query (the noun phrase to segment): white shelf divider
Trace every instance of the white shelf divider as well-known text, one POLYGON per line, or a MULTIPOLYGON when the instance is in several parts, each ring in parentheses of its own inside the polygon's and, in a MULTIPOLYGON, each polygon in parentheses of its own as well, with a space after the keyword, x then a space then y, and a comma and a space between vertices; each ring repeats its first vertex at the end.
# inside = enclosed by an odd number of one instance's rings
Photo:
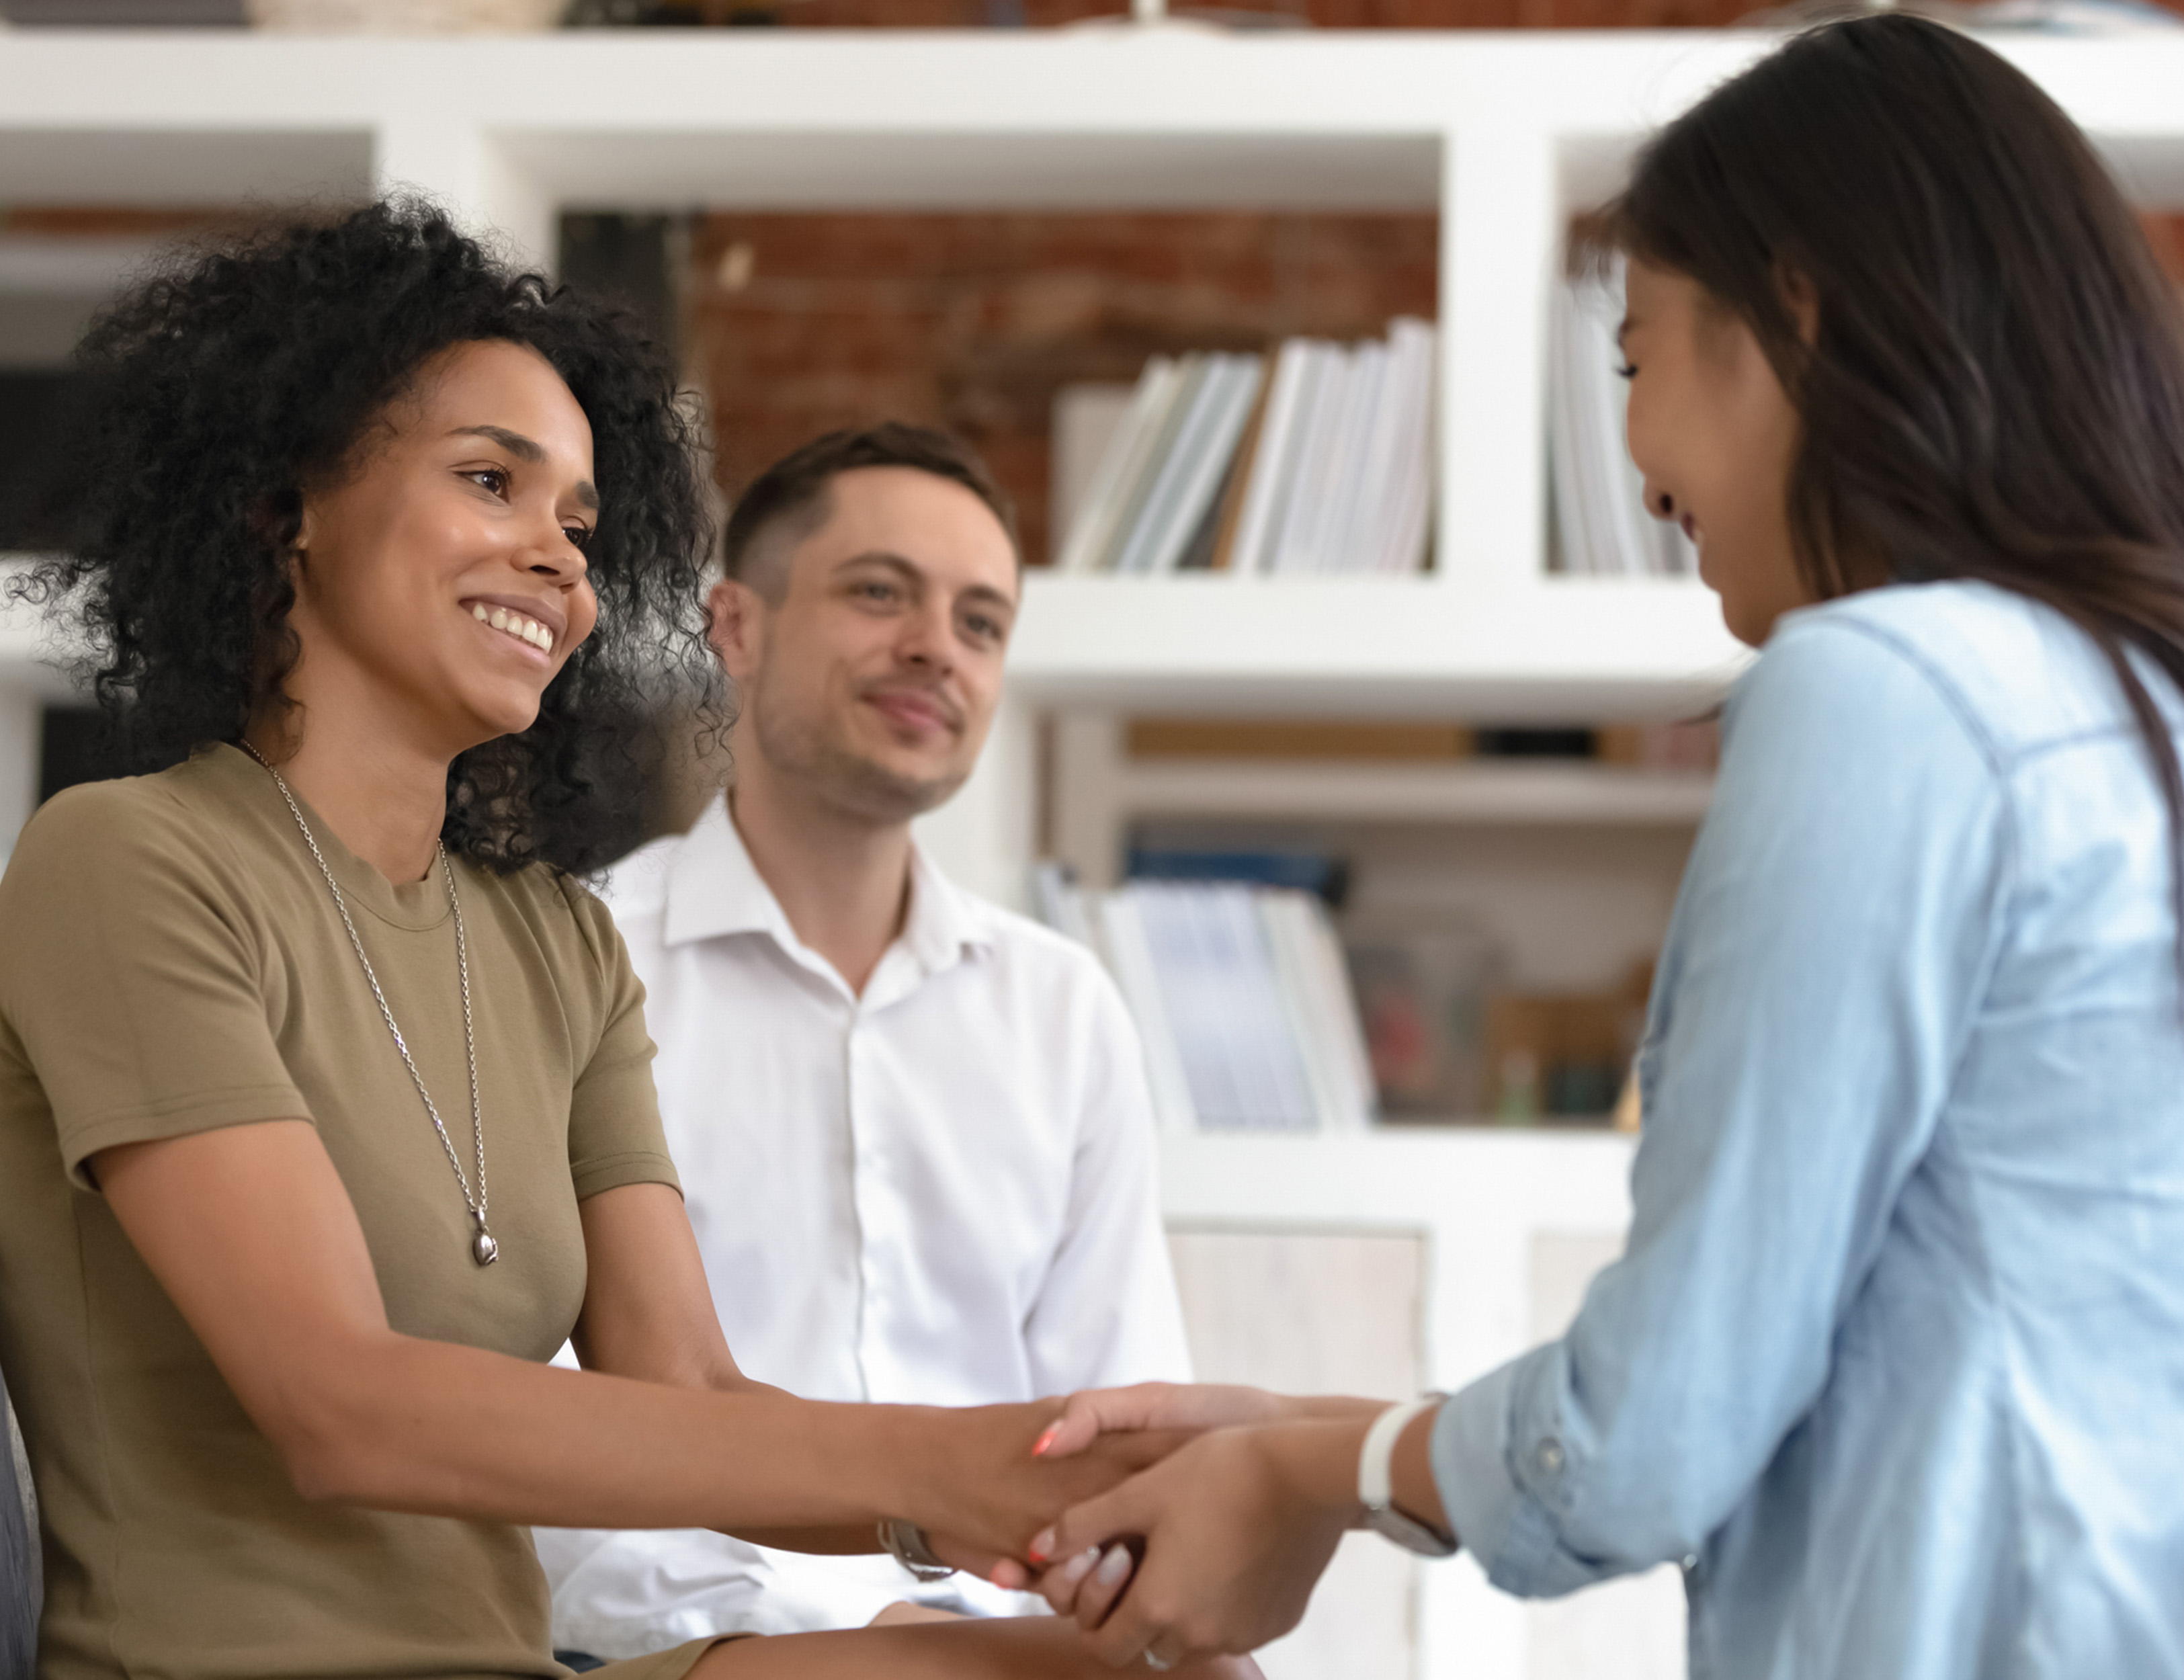
POLYGON ((1554 138, 1549 128, 1531 123, 1477 117, 1464 121, 1448 136, 1443 179, 1441 292, 1440 476, 1437 503, 1439 575, 1475 602, 1534 587, 1544 570, 1546 549, 1547 314, 1555 262, 1562 242, 1554 138))

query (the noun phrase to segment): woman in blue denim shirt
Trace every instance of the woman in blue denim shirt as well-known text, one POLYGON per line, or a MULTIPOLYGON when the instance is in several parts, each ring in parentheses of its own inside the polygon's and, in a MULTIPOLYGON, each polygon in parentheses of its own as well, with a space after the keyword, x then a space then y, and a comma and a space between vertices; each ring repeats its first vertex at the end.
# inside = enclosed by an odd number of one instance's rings
POLYGON ((1640 1065, 1646 1117, 1627 1254, 1596 1280, 1568 1334, 1416 1413, 1215 1389, 1136 1390, 1080 1398, 1053 1451, 1106 1427, 1195 1424, 1201 1438, 1041 1538, 1050 1593, 1116 1661, 1256 1645, 1293 1624, 1341 1531, 1363 1519, 1426 1550, 1459 1540, 1509 1592, 1549 1596, 1673 1559, 1685 1565, 1695 1674, 1852 1680, 2184 1675, 2184 999, 2179 997, 2177 679, 2184 670, 2184 325, 2138 227, 2086 140, 2031 83, 1987 49, 1929 22, 1881 15, 1802 35, 1666 129, 1606 220, 1607 247, 1628 257, 1630 439, 1652 512, 1690 531, 1732 630, 1764 651, 1727 704, 1721 776, 1663 950, 1640 1065), (1097 1548, 1131 1533, 1147 1537, 1134 1581, 1127 1558, 1097 1548))

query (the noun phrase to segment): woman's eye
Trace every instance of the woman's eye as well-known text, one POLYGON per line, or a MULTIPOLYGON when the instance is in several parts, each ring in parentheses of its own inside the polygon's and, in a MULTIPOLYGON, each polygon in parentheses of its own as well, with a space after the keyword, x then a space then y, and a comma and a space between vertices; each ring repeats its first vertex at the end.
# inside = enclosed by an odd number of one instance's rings
POLYGON ((505 496, 510 478, 506 471, 499 468, 472 469, 465 476, 473 481, 496 496, 505 496))
POLYGON ((594 533, 593 528, 581 524, 575 524, 564 527, 564 534, 571 545, 581 552, 586 550, 594 533))
POLYGON ((1627 381, 1632 379, 1638 370, 1635 364, 1623 363, 1618 364, 1614 370, 1617 375, 1627 381))

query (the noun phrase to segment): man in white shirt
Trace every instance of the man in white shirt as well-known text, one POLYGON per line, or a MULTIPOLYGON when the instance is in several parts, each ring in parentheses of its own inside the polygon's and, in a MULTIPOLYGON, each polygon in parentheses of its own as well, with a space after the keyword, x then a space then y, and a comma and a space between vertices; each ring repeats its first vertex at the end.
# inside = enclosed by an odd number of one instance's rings
MULTIPOLYGON (((823 437, 773 466, 749 488, 729 520, 711 639, 740 696, 733 795, 714 800, 687 835, 652 843, 616 868, 606 894, 644 985, 666 1128, 728 1343, 749 1375, 815 1399, 967 1405, 1189 1375, 1181 1319, 1156 1208, 1150 1100, 1137 1040, 1118 993, 1086 950, 953 886, 912 843, 911 821, 947 799, 972 772, 999 700, 1020 568, 1006 508, 974 458, 943 434, 890 424, 823 437)), ((555 1588, 555 1645, 614 1659, 722 1631, 805 1632, 954 1610, 1023 1614, 1043 1605, 961 1576, 921 1584, 890 1557, 811 1559, 699 1531, 619 1534, 539 1530, 541 1555, 555 1588)))

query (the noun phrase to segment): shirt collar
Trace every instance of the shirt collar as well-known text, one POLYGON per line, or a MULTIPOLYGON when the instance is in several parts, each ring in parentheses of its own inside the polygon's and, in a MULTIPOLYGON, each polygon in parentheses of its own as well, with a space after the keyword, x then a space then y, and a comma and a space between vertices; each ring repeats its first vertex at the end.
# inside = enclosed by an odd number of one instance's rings
POLYGON ((728 813, 725 794, 718 794, 709 804, 675 851, 666 882, 664 939, 669 946, 737 933, 764 932, 793 949, 798 943, 775 895, 757 871, 728 813))
POLYGON ((950 881, 916 842, 912 844, 910 910, 902 939, 928 976, 940 972, 972 953, 989 949, 997 938, 994 909, 950 881))
MULTIPOLYGON (((710 801, 676 851, 667 879, 663 934, 667 946, 740 933, 764 933, 794 956, 811 955, 794 932, 773 892, 758 871, 730 815, 725 793, 710 801)), ((910 910, 906 925, 895 946, 906 950, 924 977, 942 972, 972 952, 989 948, 998 937, 992 908, 952 882, 913 842, 910 910)))

